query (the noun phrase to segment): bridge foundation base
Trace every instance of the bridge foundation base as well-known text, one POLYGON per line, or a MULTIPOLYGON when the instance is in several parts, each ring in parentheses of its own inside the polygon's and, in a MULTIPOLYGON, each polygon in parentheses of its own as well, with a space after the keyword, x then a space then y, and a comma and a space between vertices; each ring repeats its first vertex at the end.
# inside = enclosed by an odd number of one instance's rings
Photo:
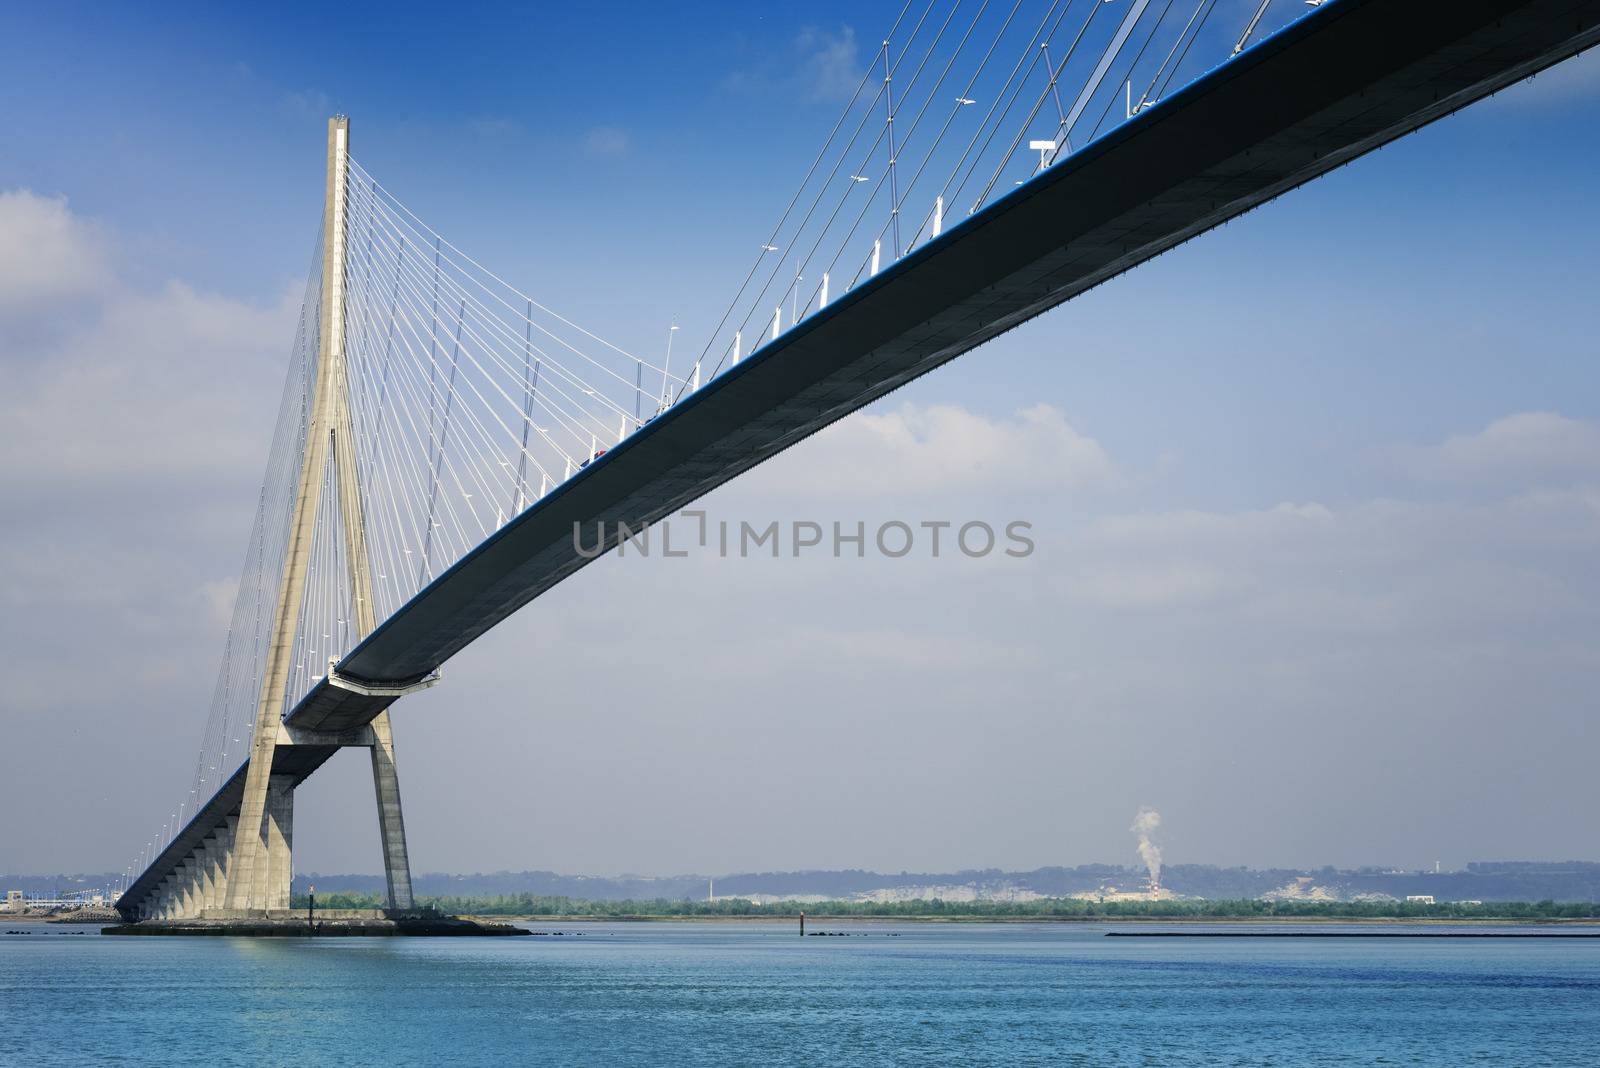
POLYGON ((206 909, 200 917, 177 920, 149 920, 102 928, 103 935, 220 936, 231 937, 446 936, 525 936, 530 932, 506 923, 483 922, 444 914, 428 909, 400 910, 358 909, 318 910, 312 920, 303 909, 244 910, 206 909))

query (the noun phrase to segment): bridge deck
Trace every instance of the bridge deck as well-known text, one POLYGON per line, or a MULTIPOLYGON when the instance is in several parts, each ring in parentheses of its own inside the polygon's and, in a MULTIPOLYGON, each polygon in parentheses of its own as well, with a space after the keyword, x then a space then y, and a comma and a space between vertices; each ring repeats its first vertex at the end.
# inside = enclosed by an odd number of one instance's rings
MULTIPOLYGON (((387 620, 338 665, 341 675, 373 683, 422 677, 513 612, 587 563, 572 544, 575 522, 592 536, 595 522, 657 520, 888 392, 1118 273, 1593 42, 1600 3, 1565 0, 1424 4, 1386 0, 1338 0, 1153 107, 805 320, 647 426, 491 537, 387 620)), ((312 693, 293 718, 310 726, 340 715, 324 693, 312 693)))
MULTIPOLYGON (((1069 157, 802 322, 684 400, 509 523, 408 602, 338 664, 340 676, 371 684, 399 684, 420 678, 522 606, 589 562, 573 546, 574 523, 589 537, 602 520, 614 545, 614 522, 656 521, 864 405, 1059 303, 1361 155, 1600 41, 1600 0, 1458 0, 1442 5, 1396 0, 1334 0, 1069 157)), ((297 728, 342 729, 368 722, 393 699, 365 697, 321 682, 287 717, 297 728)), ((141 893, 227 814, 229 784, 128 893, 141 893)), ((310 774, 327 754, 295 754, 294 775, 310 774)))

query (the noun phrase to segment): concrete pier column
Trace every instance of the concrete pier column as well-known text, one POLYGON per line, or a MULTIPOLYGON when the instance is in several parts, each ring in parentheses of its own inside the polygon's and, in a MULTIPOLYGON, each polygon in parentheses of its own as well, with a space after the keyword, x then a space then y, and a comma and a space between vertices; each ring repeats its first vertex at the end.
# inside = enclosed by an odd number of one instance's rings
POLYGON ((235 836, 226 908, 255 911, 288 906, 276 904, 281 898, 285 903, 288 874, 292 861, 293 779, 286 776, 262 776, 259 817, 247 809, 242 812, 235 836), (279 892, 280 881, 284 892, 279 892))
POLYGON ((206 837, 196 851, 199 874, 200 892, 197 907, 200 911, 214 906, 215 886, 214 874, 215 870, 214 854, 215 850, 215 837, 213 833, 206 837))
POLYGON ((232 845, 236 838, 239 817, 235 815, 227 817, 225 828, 219 832, 218 866, 219 870, 217 896, 217 908, 226 907, 228 886, 232 869, 232 845))
POLYGON ((381 842, 385 865, 389 908, 410 910, 414 905, 408 856, 389 713, 385 709, 371 724, 375 741, 371 754, 381 842))
POLYGON ((212 867, 213 890, 209 907, 222 908, 226 886, 225 879, 226 874, 225 857, 229 842, 227 827, 223 826, 218 828, 211 841, 210 856, 212 867))
POLYGON ((211 835, 206 835, 202 842, 195 847, 195 875, 197 875, 198 890, 195 896, 195 916, 199 915, 211 902, 211 897, 216 891, 216 884, 211 883, 211 835))
POLYGON ((290 891, 292 875, 293 803, 294 779, 289 776, 272 776, 269 782, 267 805, 267 864, 268 882, 261 907, 269 909, 288 909, 290 904, 290 891))
POLYGON ((208 835, 195 849, 198 877, 198 891, 196 904, 197 916, 210 906, 210 901, 214 891, 212 852, 212 836, 208 835))
POLYGON ((196 858, 192 854, 180 864, 180 878, 181 882, 178 902, 179 912, 182 918, 190 918, 198 914, 199 868, 196 858))
MULTIPOLYGON (((265 753, 260 756, 252 756, 247 777, 246 792, 231 851, 232 862, 225 907, 231 910, 247 910, 261 907, 254 895, 258 875, 264 888, 266 843, 265 786, 273 748, 270 742, 258 744, 258 754, 264 747, 265 753)), ((258 724, 257 733, 262 733, 258 724)))
POLYGON ((194 872, 191 885, 189 917, 198 917, 203 909, 208 882, 208 873, 204 855, 203 846, 196 848, 192 860, 194 872))

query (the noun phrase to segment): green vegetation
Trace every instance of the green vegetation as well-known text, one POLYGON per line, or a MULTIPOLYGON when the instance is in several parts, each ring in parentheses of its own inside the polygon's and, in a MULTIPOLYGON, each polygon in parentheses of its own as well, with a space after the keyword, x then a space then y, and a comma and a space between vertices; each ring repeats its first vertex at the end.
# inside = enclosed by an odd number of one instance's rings
MULTIPOLYGON (((1600 919, 1600 905, 1592 903, 1523 902, 1451 903, 1204 900, 1105 902, 1073 898, 1054 898, 1020 902, 918 900, 890 903, 868 903, 844 901, 786 902, 760 905, 738 897, 710 902, 690 900, 608 901, 521 894, 490 897, 444 896, 418 899, 420 903, 454 915, 523 915, 599 919, 700 918, 795 918, 803 910, 808 916, 827 917, 1027 920, 1092 920, 1158 918, 1185 919, 1306 919, 1387 920, 1482 919, 1521 920, 1600 919)), ((383 902, 374 895, 335 893, 317 895, 318 908, 379 908, 383 902)), ((306 908, 307 898, 297 894, 293 907, 306 908)))

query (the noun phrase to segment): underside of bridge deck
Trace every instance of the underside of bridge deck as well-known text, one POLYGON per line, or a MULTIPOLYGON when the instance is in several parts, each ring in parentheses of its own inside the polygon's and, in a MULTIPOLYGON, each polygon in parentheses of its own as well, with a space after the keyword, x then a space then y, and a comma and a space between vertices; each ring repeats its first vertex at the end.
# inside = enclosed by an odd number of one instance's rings
MULTIPOLYGON (((591 533, 602 520, 614 546, 614 522, 656 521, 868 403, 1077 294, 1355 158, 1589 46, 1600 37, 1600 0, 1463 0, 1446 4, 1345 0, 1325 7, 1129 121, 810 317, 686 399, 497 532, 393 615, 338 664, 341 675, 367 681, 418 679, 539 594, 590 562, 574 546, 574 524, 591 533)), ((309 725, 335 715, 323 694, 312 693, 292 717, 309 725)))

